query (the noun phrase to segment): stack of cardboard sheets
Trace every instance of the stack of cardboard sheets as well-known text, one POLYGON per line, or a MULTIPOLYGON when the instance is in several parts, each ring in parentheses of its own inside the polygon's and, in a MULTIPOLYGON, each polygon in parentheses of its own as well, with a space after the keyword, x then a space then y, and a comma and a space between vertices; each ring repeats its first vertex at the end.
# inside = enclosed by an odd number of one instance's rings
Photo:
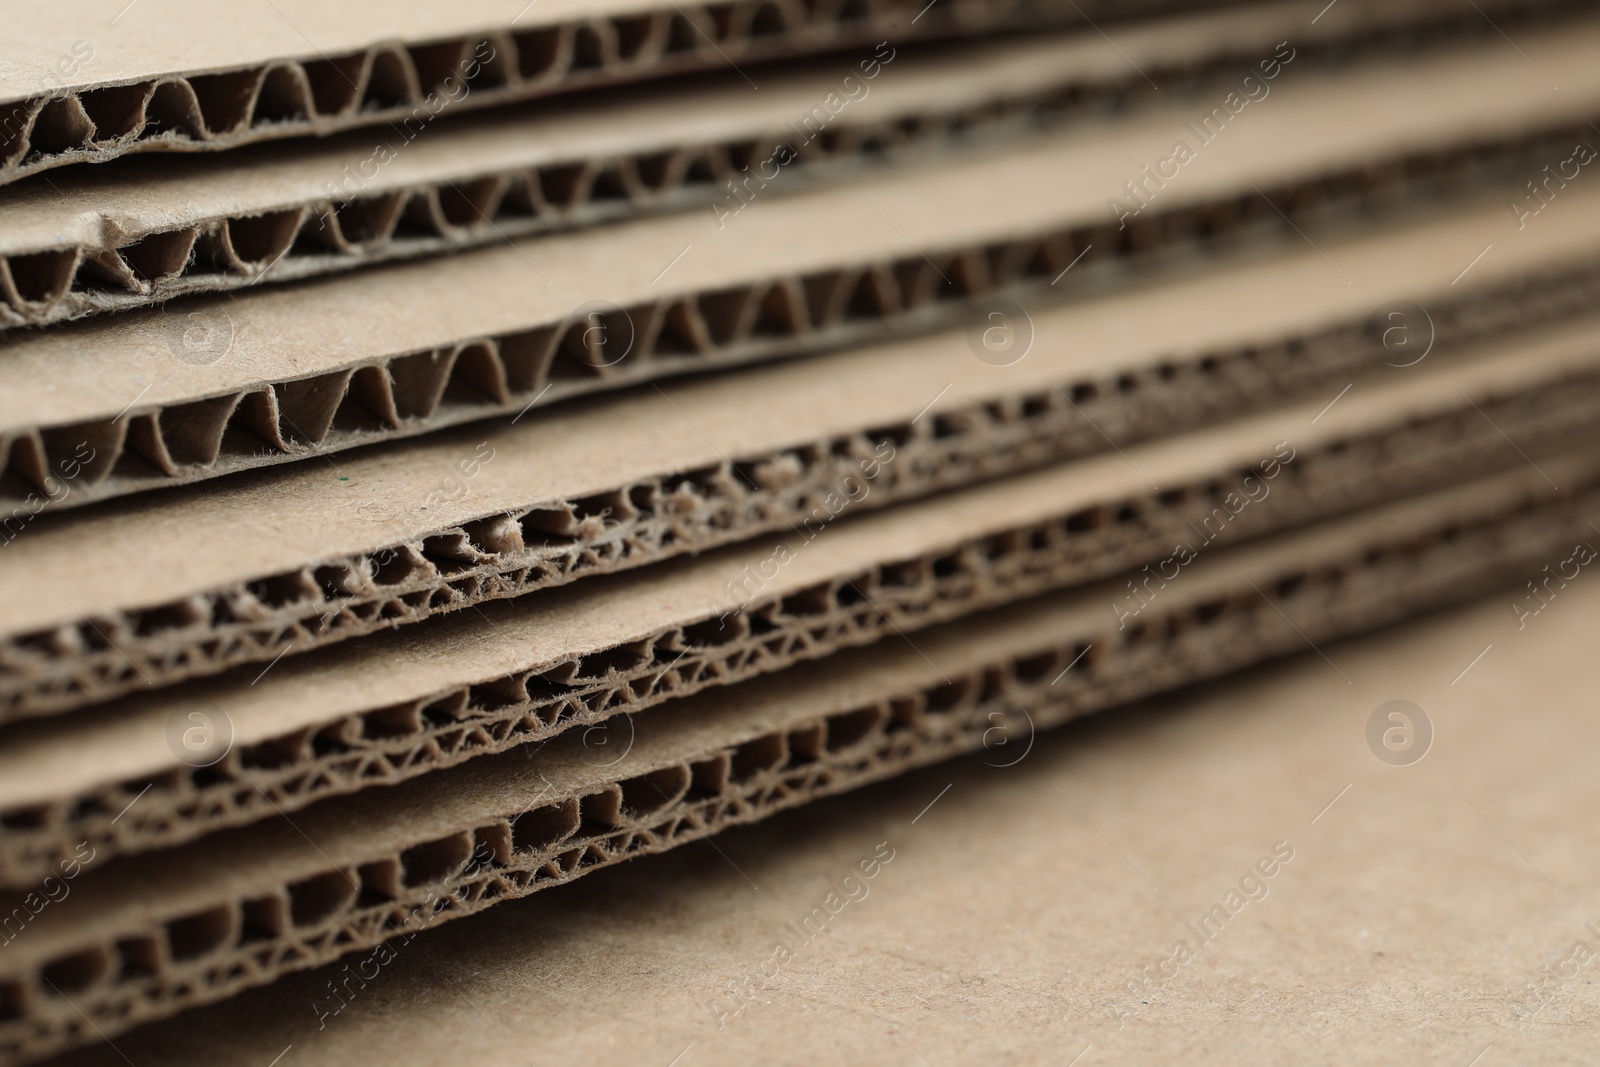
MULTIPOLYGON (((0 1063, 29 1063, 82 1044, 85 1063, 171 1055, 193 1007, 214 1003, 200 1061, 268 1062, 276 1049, 226 1047, 231 997, 257 985, 250 1013, 289 997, 320 1033, 411 943, 450 946, 447 921, 966 752, 1012 767, 1052 725, 1251 666, 1526 582, 1534 592, 1600 515, 1600 182, 1586 176, 1600 141, 1600 18, 1554 0, 1262 2, 906 0, 542 0, 512 14, 485 0, 376 6, 121 0, 96 9, 10 11, 0 55, 0 848, 0 1063)), ((718 1027, 754 997, 708 996, 718 1027)), ((415 1062, 456 1062, 420 1035, 415 1062)))

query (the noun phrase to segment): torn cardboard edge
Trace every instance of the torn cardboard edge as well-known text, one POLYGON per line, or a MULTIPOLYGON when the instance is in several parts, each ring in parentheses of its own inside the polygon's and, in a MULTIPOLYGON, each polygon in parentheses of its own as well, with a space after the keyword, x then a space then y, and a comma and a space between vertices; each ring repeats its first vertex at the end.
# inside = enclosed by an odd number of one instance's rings
MULTIPOLYGON (((71 163, 108 161, 131 151, 212 152, 248 143, 401 121, 447 109, 468 110, 578 90, 859 46, 889 38, 915 40, 1075 23, 1083 17, 1073 5, 1055 0, 952 0, 921 12, 914 0, 752 0, 689 4, 623 1, 586 6, 542 4, 505 23, 506 12, 480 2, 448 18, 452 30, 419 38, 403 27, 418 5, 375 22, 363 13, 300 12, 297 17, 310 24, 342 23, 343 35, 364 41, 356 46, 318 46, 298 31, 284 38, 285 12, 236 10, 224 27, 204 4, 165 5, 184 27, 147 52, 91 42, 81 38, 82 22, 61 26, 47 14, 20 28, 19 37, 49 34, 25 65, 48 62, 57 48, 67 52, 27 84, 20 72, 0 82, 0 182, 71 163), (248 64, 218 63, 214 53, 224 40, 256 42, 248 64), (159 57, 172 56, 174 39, 191 57, 182 67, 161 69, 159 57), (252 35, 238 32, 253 14, 276 33, 252 35), (263 45, 276 37, 284 51, 263 55, 263 45)), ((1174 0, 1137 0, 1132 4, 1095 0, 1088 9, 1105 20, 1197 7, 1174 0)), ((161 15, 147 9, 146 26, 161 15)))
MULTIPOLYGON (((1087 294, 1123 282, 1127 273, 1300 234, 1432 208, 1571 151, 1566 132, 1529 135, 1526 128, 1568 96, 1484 93, 1481 74, 1452 86, 1409 66, 1383 79, 1279 81, 1283 101, 1242 116, 1227 132, 1229 148, 1200 153, 1140 216, 1115 225, 1102 198, 1171 150, 1178 111, 1082 130, 1031 149, 752 204, 738 224, 719 231, 709 214, 693 213, 462 253, 446 262, 392 265, 306 285, 262 288, 241 297, 187 301, 183 318, 151 311, 36 333, 11 344, 0 368, 0 469, 15 500, 62 495, 63 473, 74 472, 64 505, 349 447, 673 374, 807 352, 957 322, 982 298, 1087 294), (1461 142, 1492 127, 1510 141, 1461 142), (207 338, 197 356, 180 343, 185 336, 207 338), (541 257, 564 268, 546 276, 535 264, 541 257)), ((1595 192, 1566 192, 1574 220, 1595 192)))
POLYGON ((1101 602, 1120 593, 1110 586, 1048 597, 924 635, 921 655, 894 645, 836 657, 832 672, 799 672, 684 701, 679 708, 627 719, 635 741, 621 761, 600 767, 573 734, 532 761, 510 755, 309 810, 294 822, 217 835, 179 850, 126 861, 83 877, 61 901, 38 907, 0 958, 1 1049, 13 1057, 41 1055, 339 958, 637 855, 663 850, 812 799, 985 745, 998 713, 1014 721, 1021 708, 1034 729, 1480 594, 1515 579, 1587 528, 1582 516, 1600 503, 1592 456, 1579 461, 1590 477, 1564 494, 1527 468, 1207 558, 1188 579, 1152 602, 1152 618, 1119 630, 1101 602))
MULTIPOLYGON (((1054 588, 1098 580, 1200 538, 1201 547, 1315 520, 1572 446, 1600 414, 1600 353, 1591 330, 1582 347, 1515 350, 1498 361, 1447 369, 1353 398, 1342 408, 1312 404, 832 525, 825 511, 786 535, 433 622, 206 682, 8 731, 0 758, 0 817, 10 830, 0 846, 0 883, 26 884, 88 843, 103 857, 169 845, 224 826, 292 812, 326 797, 421 775, 701 689, 719 686, 1054 588), (187 745, 192 727, 207 731, 204 744, 187 745)), ((1137 620, 1140 602, 1130 593, 1121 616, 1137 620)), ((1591 476, 1570 466, 1559 485, 1591 476)), ((864 494, 872 474, 864 468, 854 480, 864 494)), ((871 461, 886 468, 898 460, 892 453, 871 461)))
MULTIPOLYGON (((751 94, 737 72, 654 96, 584 98, 559 111, 486 116, 218 155, 173 168, 167 160, 132 161, 115 168, 79 168, 38 183, 0 189, 0 326, 36 325, 161 302, 176 296, 282 281, 674 209, 709 208, 724 222, 735 220, 748 200, 784 194, 852 169, 959 149, 973 150, 1152 96, 1156 83, 1220 97, 1279 42, 1294 37, 1296 75, 1331 54, 1341 65, 1371 49, 1393 64, 1395 43, 1438 56, 1441 28, 1393 27, 1376 11, 1305 38, 1301 13, 1279 6, 1170 19, 1126 28, 1117 54, 1090 30, 1051 39, 977 44, 902 56, 874 53, 840 90, 841 60, 821 61, 814 70, 765 73, 761 92, 751 94)), ((1523 39, 1534 53, 1600 49, 1592 19, 1523 39)), ((1456 54, 1439 65, 1483 64, 1486 81, 1495 81, 1505 47, 1496 35, 1481 54, 1456 54)), ((1595 97, 1600 89, 1568 84, 1573 97, 1595 97)), ((1494 35, 1476 15, 1470 27, 1494 35)))
POLYGON ((341 460, 339 482, 313 464, 62 517, 19 512, 1 519, 0 599, 10 604, 0 648, 0 719, 50 713, 144 687, 280 656, 482 602, 654 561, 772 530, 813 507, 885 440, 907 453, 860 506, 870 507, 1105 448, 1103 433, 1124 444, 1391 370, 1376 364, 1410 359, 1372 327, 1373 310, 1401 293, 1426 303, 1405 310, 1406 340, 1439 355, 1587 311, 1598 294, 1600 263, 1591 260, 1550 267, 1600 240, 1600 212, 1584 213, 1569 228, 1532 230, 1476 266, 1472 278, 1451 280, 1504 222, 1487 207, 1408 230, 1322 246, 1351 275, 1351 286, 1327 285, 1327 263, 1315 249, 1036 314, 1026 358, 1005 367, 976 360, 968 337, 954 333, 684 383, 667 396, 599 398, 534 419, 431 438, 341 460), (138 568, 85 567, 86 544, 106 559, 139 559, 138 568), (715 426, 715 444, 694 429, 715 426))

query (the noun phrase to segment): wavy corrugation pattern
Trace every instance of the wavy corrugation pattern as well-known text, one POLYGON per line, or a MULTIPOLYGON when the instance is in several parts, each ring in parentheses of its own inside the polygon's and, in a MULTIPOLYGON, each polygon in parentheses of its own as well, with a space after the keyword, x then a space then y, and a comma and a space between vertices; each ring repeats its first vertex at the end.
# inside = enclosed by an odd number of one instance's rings
MULTIPOLYGON (((950 0, 926 6, 913 0, 735 0, 711 3, 679 3, 624 16, 599 16, 521 31, 508 29, 436 41, 387 43, 347 54, 320 55, 205 73, 176 72, 136 82, 40 95, 0 105, 0 183, 72 162, 101 162, 134 151, 210 151, 273 138, 324 134, 360 126, 404 121, 430 101, 449 100, 451 108, 477 108, 587 88, 867 44, 893 37, 896 41, 1075 23, 1087 16, 1109 19, 1231 5, 1239 0, 950 0)), ((1518 0, 1508 8, 1539 10, 1547 6, 1538 0, 1518 0)))
POLYGON ((93 1040, 388 941, 581 876, 628 858, 658 852, 808 801, 983 746, 995 712, 1030 707, 1035 725, 1049 726, 1084 713, 1231 670, 1494 589, 1567 542, 1584 511, 1600 503, 1600 488, 1592 482, 1571 498, 1537 487, 1513 504, 1442 518, 1436 528, 1393 531, 1276 573, 1258 573, 1228 592, 1197 603, 1174 598, 1145 624, 1119 631, 1107 621, 925 689, 898 693, 679 760, 590 791, 549 800, 537 795, 487 811, 451 832, 369 855, 345 857, 318 875, 224 895, 182 916, 139 915, 113 936, 102 935, 26 973, 0 971, 0 1055, 15 1061, 93 1040), (1095 650, 1068 673, 1056 674, 1092 645, 1095 650))
MULTIPOLYGON (((219 762, 195 771, 174 761, 170 770, 26 808, 0 809, 0 885, 28 885, 87 841, 103 856, 165 847, 218 829, 297 810, 325 797, 390 784, 710 687, 726 685, 1047 590, 1107 577, 1193 537, 1194 522, 1208 519, 1237 482, 1233 470, 1100 502, 1090 507, 953 545, 937 555, 895 559, 784 595, 753 596, 739 613, 707 616, 625 646, 602 648, 558 664, 435 693, 234 748, 219 762)), ((1523 462, 1502 433, 1537 455, 1581 440, 1600 413, 1600 372, 1591 372, 1544 387, 1439 414, 1300 454, 1278 474, 1270 507, 1251 520, 1253 535, 1306 522, 1523 462)))
MULTIPOLYGON (((477 604, 701 550, 781 528, 787 516, 806 513, 882 441, 891 441, 903 454, 863 506, 872 507, 1104 449, 1107 435, 1124 444, 1187 428, 1316 388, 1370 363, 1374 348, 1366 320, 1335 324, 1272 344, 1206 352, 1135 374, 1077 378, 1021 396, 847 435, 694 471, 674 472, 578 500, 529 502, 526 511, 491 515, 363 554, 326 559, 134 611, 106 614, 0 639, 0 722, 63 711, 150 685, 165 685, 250 662, 261 662, 477 604)), ((1490 291, 1470 290, 1431 311, 1438 344, 1462 346, 1573 316, 1600 301, 1599 261, 1490 291)))
MULTIPOLYGON (((169 229, 125 235, 119 226, 107 228, 118 243, 54 245, 0 256, 0 328, 41 325, 103 312, 127 310, 194 293, 236 290, 265 282, 289 281, 382 262, 456 251, 478 245, 710 204, 778 145, 796 141, 790 131, 778 126, 753 135, 626 154, 567 159, 491 172, 463 158, 460 172, 446 179, 368 195, 276 204, 271 209, 195 220, 169 229)), ((1150 67, 1118 79, 1085 79, 1063 69, 1058 85, 1016 96, 972 100, 955 109, 921 109, 864 123, 845 111, 828 131, 793 147, 798 156, 783 172, 798 180, 787 187, 916 155, 975 148, 1057 127, 1074 116, 1104 112, 1153 95, 1152 83, 1191 93, 1217 79, 1233 79, 1249 57, 1215 54, 1181 66, 1150 67)), ((1382 50, 1400 63, 1404 52, 1438 48, 1441 40, 1495 32, 1474 13, 1415 26, 1373 28, 1344 40, 1311 42, 1297 47, 1300 65, 1323 59, 1347 60, 1352 51, 1382 50)))
POLYGON ((72 485, 54 507, 77 506, 108 497, 326 453, 679 374, 876 341, 961 322, 982 299, 1053 300, 1105 286, 1129 270, 1154 270, 1179 258, 1224 253, 1248 242, 1302 233, 1310 227, 1379 219, 1490 189, 1568 142, 1565 128, 1516 139, 1422 153, 1200 205, 1147 213, 1121 229, 1110 221, 971 247, 932 248, 871 264, 778 278, 577 316, 511 334, 461 339, 458 343, 256 388, 64 426, 28 428, 0 434, 0 503, 17 521, 52 504, 68 475, 72 485), (1096 257, 1063 275, 1093 245, 1096 257))

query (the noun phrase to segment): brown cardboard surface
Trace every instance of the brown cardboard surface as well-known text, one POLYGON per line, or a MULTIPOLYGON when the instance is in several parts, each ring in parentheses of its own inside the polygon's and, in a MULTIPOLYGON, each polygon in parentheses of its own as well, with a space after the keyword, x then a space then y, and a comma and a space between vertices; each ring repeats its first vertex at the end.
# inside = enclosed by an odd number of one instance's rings
MULTIPOLYGON (((527 239, 438 261, 391 266, 308 286, 274 287, 32 334, 9 345, 0 366, 0 439, 12 494, 57 493, 64 464, 77 472, 71 503, 180 478, 194 478, 411 433, 668 374, 808 351, 961 320, 983 296, 1085 293, 1118 281, 1131 265, 1172 262, 1252 236, 1293 240, 1369 210, 1430 204, 1481 186, 1498 167, 1539 168, 1556 149, 1527 129, 1565 106, 1545 85, 1533 97, 1407 64, 1385 79, 1291 79, 1285 67, 1276 92, 1225 130, 1228 140, 1201 152, 1126 231, 1111 224, 1107 198, 1167 152, 1193 111, 1186 107, 1105 128, 1087 126, 1029 149, 749 205, 732 226, 699 212, 572 235, 527 239), (1469 166, 1448 148, 1479 135, 1510 138, 1469 166), (1273 194, 1299 217, 1290 223, 1264 194, 1273 194)), ((1593 191, 1573 188, 1565 205, 1567 231, 1591 224, 1593 191)), ((1517 222, 1501 200, 1495 229, 1509 236, 1517 222)))
MULTIPOLYGON (((0 958, 15 1018, 1 1029, 13 1055, 87 1037, 97 1016, 113 1029, 128 1025, 130 1013, 166 1012, 392 937, 401 918, 425 907, 432 924, 572 876, 635 853, 652 851, 793 802, 919 762, 917 745, 893 744, 894 730, 872 739, 890 746, 876 758, 850 750, 870 734, 833 681, 812 696, 805 685, 767 688, 752 722, 721 735, 732 743, 796 726, 787 758, 779 751, 755 763, 716 749, 720 771, 661 773, 697 747, 654 740, 649 733, 697 716, 665 717, 645 727, 647 740, 614 768, 597 768, 572 747, 549 758, 544 793, 533 788, 544 764, 510 756, 306 812, 299 819, 250 834, 220 835, 196 846, 80 876, 70 897, 36 915, 0 958), (654 796, 634 777, 619 790, 603 788, 582 809, 616 829, 558 859, 580 824, 575 802, 566 829, 547 835, 528 827, 518 848, 516 815, 560 792, 568 775, 604 787, 619 774, 644 770, 654 796), (710 798, 776 770, 788 770, 784 789, 761 789, 762 801, 742 812, 718 805, 697 821, 678 805, 696 779, 710 798), (120 953, 154 970, 153 980, 123 978, 116 964, 120 953), (50 961, 46 974, 69 985, 49 992, 35 969, 50 961), (820 733, 809 725, 828 707, 841 711, 820 733), (340 878, 353 888, 332 892, 340 878)), ((1232 663, 1302 647, 1496 586, 1568 545, 1600 498, 1595 481, 1566 497, 1529 469, 1457 490, 1408 501, 1257 547, 1209 556, 1167 602, 1178 614, 1107 640, 1103 620, 1096 635, 1122 648, 1103 651, 1081 678, 1166 662, 1168 678, 1202 677, 1219 652, 1232 663)), ((1081 645, 1083 610, 1067 600, 1069 639, 1051 648, 1052 667, 1081 645)), ((1007 671, 1045 702, 1050 688, 1036 664, 1007 671)), ((1011 657, 1037 650, 1041 634, 1025 615, 1008 621, 1026 636, 1011 657)), ((917 667, 908 652, 890 678, 914 669, 935 692, 939 671, 917 667)), ((845 666, 870 686, 878 671, 872 658, 856 657, 845 666)), ((1330 659, 1320 684, 1356 684, 1330 659)), ((963 745, 980 746, 983 717, 974 714, 963 745)), ((708 713, 739 719, 747 710, 726 703, 708 713)), ((1090 589, 1081 603, 1099 602, 1113 591, 1090 589)), ((1063 708, 1039 713, 1045 722, 1072 713, 1063 708)), ((893 682, 876 697, 893 701, 893 682)))
MULTIPOLYGON (((398 957, 380 967, 336 964, 114 1040, 132 1063, 256 1067, 282 1053, 308 1065, 380 1062, 416 1067, 483 1061, 806 1065, 833 1058, 910 1067, 978 1062, 1120 1064, 1481 1063, 1589 1064, 1600 1007, 1590 981, 1600 873, 1584 813, 1600 802, 1591 756, 1600 739, 1589 696, 1597 683, 1592 626, 1600 589, 1581 577, 1520 633, 1503 597, 1319 648, 1351 682, 1348 686, 1316 652, 1041 736, 1021 762, 1001 750, 938 766, 625 867, 398 942, 398 957), (1397 697, 1418 703, 1435 731, 1431 751, 1412 766, 1384 765, 1369 750, 1364 731, 1374 710, 1397 697), (1188 930, 1280 841, 1295 852, 1207 944, 1188 930), (1195 953, 1181 968, 1161 967, 1181 940, 1195 953), (862 879, 882 841, 894 860, 862 879)), ((83 1067, 124 1063, 104 1046, 59 1062, 83 1067)))
POLYGON ((1414 339, 1434 338, 1430 367, 1471 356, 1472 342, 1531 329, 1589 306, 1596 297, 1592 261, 1547 267, 1579 249, 1539 234, 1573 235, 1573 229, 1534 231, 1456 277, 1503 221, 1497 209, 1480 213, 1089 302, 1034 312, 1028 354, 1006 367, 978 360, 964 332, 675 385, 670 392, 595 401, 548 414, 214 486, 125 502, 78 517, 15 513, 5 521, 0 596, 9 605, 0 646, 0 688, 11 713, 58 709, 134 688, 303 649, 431 614, 778 529, 825 497, 887 438, 903 453, 859 504, 870 506, 1249 411, 1269 402, 1395 374, 1368 319, 1399 293, 1427 304, 1414 339), (1325 253, 1346 266, 1352 285, 1330 285, 1325 253))
MULTIPOLYGON (((114 0, 95 0, 62 14, 47 7, 21 7, 13 15, 0 70, 0 99, 9 100, 0 147, 5 179, 78 160, 106 160, 132 150, 203 151, 259 140, 401 120, 416 112, 479 106, 687 70, 703 70, 896 38, 951 36, 1043 24, 1080 25, 1083 7, 1049 0, 1026 4, 971 0, 924 9, 906 0, 877 0, 869 4, 764 2, 679 5, 646 0, 610 0, 604 3, 546 2, 514 14, 483 0, 436 9, 416 2, 374 10, 366 6, 245 1, 220 10, 199 0, 147 0, 136 13, 114 0)), ((1154 0, 1117 4, 1098 1, 1087 9, 1101 20, 1194 6, 1154 0)), ((1437 0, 1412 0, 1387 12, 1390 20, 1436 16, 1450 6, 1437 0)), ((1524 11, 1569 8, 1568 3, 1490 3, 1502 18, 1524 11)), ((1315 4, 1300 4, 1309 24, 1315 4)))
MULTIPOLYGON (((161 301, 185 293, 249 286, 691 205, 736 217, 744 200, 804 189, 815 175, 916 152, 992 148, 995 140, 1119 106, 1129 98, 1154 100, 1219 98, 1286 37, 1296 38, 1294 80, 1304 79, 1330 46, 1342 66, 1351 62, 1349 41, 1301 41, 1302 13, 1281 5, 1128 26, 1115 52, 1093 31, 1034 41, 981 44, 897 56, 870 81, 856 77, 837 117, 824 109, 827 139, 799 128, 818 101, 840 90, 841 60, 821 61, 814 70, 766 74, 761 92, 751 93, 737 72, 661 95, 575 99, 556 111, 528 111, 236 152, 195 160, 143 159, 112 168, 83 168, 0 191, 0 253, 42 276, 44 258, 65 287, 25 293, 0 285, 0 325, 30 325, 161 301), (800 157, 782 167, 761 165, 782 144, 800 157), (1159 81, 1169 83, 1165 99, 1150 88, 1159 81)), ((1576 60, 1599 47, 1600 24, 1588 21, 1527 33, 1520 47, 1563 82, 1562 105, 1573 118, 1600 115, 1600 75, 1576 60)), ((1427 79, 1499 86, 1542 97, 1547 87, 1527 82, 1525 62, 1496 37, 1478 45, 1404 60, 1424 67, 1427 79)), ((1382 60, 1390 71, 1401 61, 1390 47, 1382 60)), ((1368 68, 1349 76, 1391 76, 1368 68)), ((1411 35, 1413 47, 1437 42, 1411 35)))
MULTIPOLYGON (((1289 248, 1274 262, 1218 264, 1216 271, 1169 281, 1129 296, 1112 295, 1062 311, 1048 311, 1041 299, 1029 299, 1040 335, 1036 347, 1043 357, 1056 358, 1060 344, 1049 335, 1050 322, 1068 323, 1069 336, 1093 336, 1095 344, 1074 346, 1074 360, 1099 359, 1098 349, 1121 353, 1137 347, 1178 359, 1211 345, 1234 344, 1248 336, 1261 345, 1278 341, 1286 330, 1322 329, 1329 323, 1370 313, 1378 304, 1403 296, 1427 304, 1434 313, 1494 297, 1498 288, 1593 259, 1596 211, 1590 209, 1593 199, 1575 188, 1566 225, 1517 230, 1501 202, 1482 203, 1449 216, 1354 239, 1328 241, 1316 248, 1289 248), (1463 278, 1461 265, 1498 240, 1498 254, 1486 256, 1463 278), (1341 264, 1350 285, 1330 285, 1329 260, 1341 264), (1124 328, 1131 318, 1145 324, 1137 333, 1124 328)), ((132 457, 115 469, 105 455, 83 451, 81 439, 68 432, 55 450, 64 457, 92 455, 93 462, 71 482, 67 493, 51 493, 52 508, 142 487, 187 480, 305 454, 304 446, 273 457, 260 439, 232 441, 212 464, 182 464, 169 473, 140 468, 132 457)), ((431 420, 408 420, 404 433, 491 413, 499 409, 480 393, 476 398, 449 397, 431 420)), ((9 382, 46 398, 51 362, 34 365, 44 384, 13 371, 9 382)), ((335 431, 322 447, 342 447, 381 435, 335 431)), ((626 425, 590 429, 610 436, 618 453, 629 451, 626 425)), ((129 396, 150 395, 154 380, 136 375, 126 388, 144 382, 129 396)), ((24 440, 13 442, 13 467, 22 465, 24 440)), ((570 434, 579 432, 573 419, 556 419, 570 434)), ((1548 295, 1559 288, 1542 280, 1536 291, 1548 295)), ((100 369, 116 377, 110 363, 100 369)))
MULTIPOLYGON (((1560 443, 1584 438, 1600 406, 1600 356, 1591 345, 1535 351, 1519 345, 1511 357, 1435 374, 1329 406, 1317 403, 869 515, 813 526, 700 556, 456 615, 212 680, 8 730, 0 757, 0 815, 12 828, 0 851, 0 884, 26 885, 87 842, 102 858, 188 840, 209 830, 296 811, 323 798, 411 778, 702 689, 732 683, 1049 589, 1108 577, 1203 537, 1205 549, 1532 460, 1560 443), (189 758, 175 739, 192 722, 212 730, 215 742, 189 758)), ((1568 490, 1600 476, 1587 459, 1539 476, 1568 490)))

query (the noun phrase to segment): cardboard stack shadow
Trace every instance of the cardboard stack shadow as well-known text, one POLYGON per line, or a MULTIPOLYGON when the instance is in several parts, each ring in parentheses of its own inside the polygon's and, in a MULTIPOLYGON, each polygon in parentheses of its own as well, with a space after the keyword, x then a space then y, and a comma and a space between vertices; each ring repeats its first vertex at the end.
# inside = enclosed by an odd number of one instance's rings
POLYGON ((1504 587, 1570 545, 1599 500, 1600 190, 1581 178, 1600 141, 1600 22, 1573 4, 1519 1, 1468 13, 1432 0, 1117 5, 989 0, 674 4, 543 2, 510 21, 478 2, 401 12, 282 3, 221 15, 188 0, 147 0, 54 60, 75 32, 61 13, 29 13, 0 58, 0 667, 0 1063, 28 1063, 277 978, 856 785, 1504 587))

